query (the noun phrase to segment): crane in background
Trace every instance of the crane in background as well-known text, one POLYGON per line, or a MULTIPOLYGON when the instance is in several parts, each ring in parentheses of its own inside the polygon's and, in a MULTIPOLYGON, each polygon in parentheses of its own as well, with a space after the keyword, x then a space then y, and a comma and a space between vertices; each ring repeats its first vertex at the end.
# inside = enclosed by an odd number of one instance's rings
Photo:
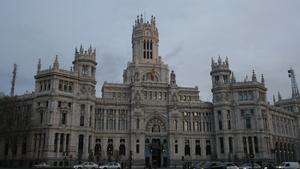
POLYGON ((11 97, 14 96, 15 85, 17 70, 17 64, 14 64, 13 67, 13 74, 11 84, 11 88, 10 95, 11 97))

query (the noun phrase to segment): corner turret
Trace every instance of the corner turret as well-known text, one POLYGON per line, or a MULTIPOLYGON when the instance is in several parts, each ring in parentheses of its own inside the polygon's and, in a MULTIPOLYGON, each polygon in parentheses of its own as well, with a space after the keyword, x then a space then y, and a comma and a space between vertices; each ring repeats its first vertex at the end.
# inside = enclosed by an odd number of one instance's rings
POLYGON ((82 77, 95 79, 96 67, 97 64, 96 59, 96 49, 93 49, 91 45, 87 50, 84 49, 82 45, 81 44, 79 51, 75 47, 75 57, 73 62, 74 68, 74 72, 76 72, 82 77))
POLYGON ((219 55, 218 62, 215 62, 213 58, 212 57, 212 62, 211 67, 212 69, 210 74, 212 78, 213 87, 221 85, 230 83, 231 69, 230 71, 228 58, 227 56, 225 60, 224 63, 219 55))

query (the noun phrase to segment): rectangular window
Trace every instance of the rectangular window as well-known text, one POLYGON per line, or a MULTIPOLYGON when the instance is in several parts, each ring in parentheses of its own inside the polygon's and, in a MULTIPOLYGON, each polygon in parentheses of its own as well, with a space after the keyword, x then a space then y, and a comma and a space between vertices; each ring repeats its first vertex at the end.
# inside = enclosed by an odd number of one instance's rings
POLYGON ((252 137, 248 137, 248 141, 249 151, 250 154, 253 154, 253 148, 252 137))
POLYGON ((43 122, 43 112, 40 112, 40 124, 44 123, 43 122))
POLYGON ((84 116, 82 114, 80 117, 80 126, 84 126, 84 116))
POLYGON ((210 140, 206 140, 206 155, 211 155, 211 149, 210 140))
POLYGON ((54 146, 54 152, 58 152, 57 151, 58 137, 58 133, 55 133, 54 146))
POLYGON ((85 104, 81 104, 81 110, 80 108, 82 114, 83 113, 85 112, 85 104))
POLYGON ((174 127, 177 132, 177 120, 174 120, 174 127))
POLYGON ((255 153, 259 153, 258 142, 258 140, 256 136, 254 137, 254 141, 255 153))
POLYGON ((9 147, 9 143, 7 142, 5 143, 5 147, 4 154, 7 155, 8 155, 9 147))
POLYGON ((138 117, 137 119, 136 122, 136 128, 139 129, 140 123, 139 125, 140 121, 138 117))
POLYGON ((222 130, 223 129, 222 124, 222 120, 219 120, 219 130, 222 130))
POLYGON ((136 153, 139 153, 139 144, 136 144, 136 153))
POLYGON ((246 129, 251 129, 251 118, 247 118, 245 119, 246 125, 246 129))
POLYGON ((229 146, 228 144, 229 148, 229 153, 233 153, 233 146, 232 141, 232 137, 230 137, 228 138, 228 142, 229 146))
POLYGON ((60 145, 59 152, 63 152, 64 148, 64 134, 62 133, 60 137, 60 145))
POLYGON ((175 144, 175 154, 178 154, 178 146, 179 145, 175 144))
POLYGON ((68 153, 69 149, 69 144, 70 138, 70 134, 67 134, 66 137, 66 150, 68 153))
POLYGON ((248 100, 254 100, 254 95, 253 91, 248 91, 248 100))
POLYGON ((239 92, 239 101, 243 101, 243 93, 241 92, 239 92))
POLYGON ((218 84, 219 80, 219 76, 215 76, 215 84, 218 84))
POLYGON ((41 134, 43 135, 43 150, 45 148, 46 138, 46 134, 45 133, 41 134))
POLYGON ((91 134, 88 139, 88 151, 92 150, 91 149, 91 136, 92 138, 91 134))
POLYGON ((227 110, 227 121, 228 119, 227 124, 227 129, 230 130, 231 130, 231 115, 230 110, 227 110))
POLYGON ((196 144, 195 154, 200 156, 201 155, 201 151, 200 140, 196 140, 195 144, 196 144))
POLYGON ((247 150, 247 141, 246 137, 243 137, 243 144, 244 152, 246 155, 248 151, 247 150))
POLYGON ((17 153, 17 148, 18 148, 17 144, 17 140, 15 140, 13 144, 12 151, 13 155, 16 155, 17 153))
POLYGON ((28 138, 24 137, 22 145, 22 155, 26 154, 27 143, 27 139, 28 138))
POLYGON ((83 153, 83 148, 84 140, 84 136, 83 135, 79 135, 78 142, 78 153, 81 154, 83 153))
POLYGON ((219 138, 220 144, 220 153, 223 154, 224 154, 224 141, 223 137, 221 137, 219 138))
POLYGON ((89 123, 89 127, 93 126, 92 125, 92 115, 90 113, 89 123))
POLYGON ((64 125, 66 124, 66 113, 62 113, 61 123, 64 125))
POLYGON ((218 111, 218 120, 219 130, 222 130, 223 129, 222 120, 222 112, 220 111, 218 111))

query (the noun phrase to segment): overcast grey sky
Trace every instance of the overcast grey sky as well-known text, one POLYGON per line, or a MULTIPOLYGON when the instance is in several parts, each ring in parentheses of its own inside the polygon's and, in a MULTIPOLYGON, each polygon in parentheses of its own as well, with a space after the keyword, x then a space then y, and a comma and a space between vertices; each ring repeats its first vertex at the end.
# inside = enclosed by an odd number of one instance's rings
POLYGON ((148 19, 152 14, 156 16, 157 24, 160 35, 160 54, 171 69, 175 70, 178 84, 185 86, 199 86, 200 96, 203 100, 211 100, 211 92, 210 69, 211 57, 228 56, 231 68, 239 80, 243 80, 246 74, 251 75, 252 69, 255 69, 258 77, 262 72, 265 76, 269 97, 280 90, 284 98, 289 97, 291 92, 290 81, 287 72, 290 66, 294 68, 299 82, 300 76, 300 9, 300 0, 209 0, 205 1, 195 0, 109 0, 105 1, 83 0, 53 0, 49 1, 31 0, 0 0, 0 90, 9 93, 13 62, 18 64, 18 71, 16 85, 16 93, 21 94, 25 92, 34 90, 34 77, 39 57, 42 61, 42 68, 46 68, 53 63, 54 57, 58 53, 60 66, 69 69, 74 56, 74 48, 82 44, 87 48, 90 44, 97 49, 97 95, 99 96, 103 81, 116 82, 122 82, 122 72, 126 65, 131 59, 131 36, 132 26, 137 15, 143 13, 148 19))

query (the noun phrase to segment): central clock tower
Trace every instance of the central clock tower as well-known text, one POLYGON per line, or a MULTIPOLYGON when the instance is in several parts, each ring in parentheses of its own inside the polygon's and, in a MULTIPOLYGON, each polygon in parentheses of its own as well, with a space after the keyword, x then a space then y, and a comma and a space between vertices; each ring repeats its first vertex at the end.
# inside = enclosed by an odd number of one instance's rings
POLYGON ((169 79, 169 72, 168 65, 164 64, 161 58, 158 53, 159 39, 159 34, 156 25, 156 21, 154 16, 151 16, 150 21, 144 21, 143 14, 137 17, 133 26, 132 39, 132 62, 129 63, 123 74, 123 79, 124 83, 149 82, 157 82, 168 83, 169 79))
POLYGON ((157 63, 158 59, 158 49, 159 35, 157 30, 155 21, 155 17, 152 16, 150 21, 144 22, 144 19, 142 15, 138 16, 135 22, 135 25, 133 25, 132 40, 132 46, 133 62, 136 63, 150 63, 154 64, 157 63))

